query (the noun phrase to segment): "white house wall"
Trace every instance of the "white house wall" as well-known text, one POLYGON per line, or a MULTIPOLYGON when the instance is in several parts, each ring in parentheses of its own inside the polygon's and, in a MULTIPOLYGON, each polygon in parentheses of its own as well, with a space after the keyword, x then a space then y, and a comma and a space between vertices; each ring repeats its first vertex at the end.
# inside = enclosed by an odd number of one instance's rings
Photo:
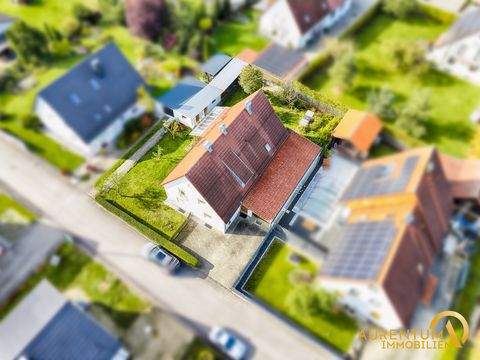
POLYGON ((140 115, 144 112, 144 108, 137 104, 133 105, 128 109, 97 136, 94 140, 89 143, 84 142, 53 108, 43 99, 38 97, 35 106, 35 112, 39 117, 50 135, 66 147, 86 157, 91 157, 98 153, 104 143, 111 144, 122 131, 125 123, 132 118, 140 115))
POLYGON ((404 326, 391 302, 382 287, 374 283, 367 283, 367 282, 344 279, 319 278, 319 285, 326 290, 340 295, 340 302, 349 308, 354 310, 354 316, 363 321, 368 320, 385 329, 398 329, 404 326))
POLYGON ((300 46, 302 35, 286 1, 284 0, 279 0, 266 11, 261 17, 259 27, 260 33, 266 37, 271 39, 284 47, 295 48, 300 46))
POLYGON ((352 0, 347 0, 338 8, 312 26, 306 33, 302 34, 286 0, 279 0, 266 11, 262 16, 260 20, 260 32, 265 36, 286 47, 293 48, 301 48, 306 46, 310 40, 314 38, 325 29, 330 28, 351 9, 352 0))
POLYGON ((478 33, 447 45, 437 48, 435 48, 427 54, 427 59, 435 64, 439 70, 444 71, 453 75, 471 82, 480 86, 480 33, 478 33), (457 59, 451 64, 447 61, 451 58, 457 59), (471 69, 471 66, 478 67, 475 69, 471 69), (462 49, 464 49, 462 54, 462 49))
MULTIPOLYGON (((227 225, 223 221, 197 190, 186 177, 183 177, 164 185, 164 187, 167 194, 166 204, 174 208, 179 209, 192 214, 202 221, 220 232, 225 233, 232 221, 227 225)), ((238 210, 232 219, 236 218, 238 215, 238 210)))

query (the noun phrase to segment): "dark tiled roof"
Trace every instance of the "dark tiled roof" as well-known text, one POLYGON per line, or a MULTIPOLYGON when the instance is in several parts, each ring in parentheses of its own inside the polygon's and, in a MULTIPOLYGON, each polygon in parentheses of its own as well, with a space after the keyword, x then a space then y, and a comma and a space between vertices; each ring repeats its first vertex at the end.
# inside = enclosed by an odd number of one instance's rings
POLYGON ((296 21, 302 34, 305 33, 316 24, 321 20, 330 12, 330 8, 328 0, 286 0, 296 21))
POLYGON ((193 77, 189 76, 184 78, 174 87, 165 94, 158 99, 159 102, 172 109, 178 109, 182 107, 182 105, 203 89, 206 85, 205 83, 193 77))
POLYGON ((263 52, 257 57, 253 64, 279 78, 283 78, 306 61, 302 53, 298 51, 289 49, 276 44, 272 44, 263 52))
POLYGON ((45 100, 84 141, 88 143, 92 141, 120 115, 135 103, 137 99, 137 90, 143 83, 142 79, 114 43, 110 43, 77 65, 67 73, 45 88, 39 93, 39 97, 45 100), (94 70, 96 62, 98 70, 94 70))
POLYGON ((211 57, 204 63, 201 66, 202 71, 212 76, 214 76, 218 74, 227 64, 232 58, 229 56, 224 54, 218 53, 220 54, 216 54, 211 57))
POLYGON ((470 11, 461 16, 450 28, 448 31, 441 35, 436 44, 437 47, 443 46, 457 41, 468 36, 472 35, 476 33, 480 33, 480 9, 475 9, 477 10, 470 11))
POLYGON ((50 321, 27 347, 21 354, 29 359, 58 359, 81 360, 111 360, 113 357, 122 347, 121 343, 100 326, 92 319, 70 303, 66 303, 63 307, 50 321))
POLYGON ((309 140, 290 130, 290 134, 264 172, 261 177, 250 190, 243 203, 244 207, 251 210, 254 214, 267 221, 273 220, 279 212, 309 168, 316 157, 320 152, 320 147, 309 140))
POLYGON ((289 133, 278 118, 265 95, 259 92, 232 107, 226 117, 235 116, 228 121, 227 135, 221 134, 212 142, 212 152, 206 151, 187 172, 186 177, 191 182, 224 222, 228 222, 240 205, 242 200, 256 179, 261 175, 265 168, 287 137, 289 133), (245 109, 245 104, 249 99, 252 103, 252 116, 245 109), (272 147, 270 153, 264 148, 267 143, 272 147))

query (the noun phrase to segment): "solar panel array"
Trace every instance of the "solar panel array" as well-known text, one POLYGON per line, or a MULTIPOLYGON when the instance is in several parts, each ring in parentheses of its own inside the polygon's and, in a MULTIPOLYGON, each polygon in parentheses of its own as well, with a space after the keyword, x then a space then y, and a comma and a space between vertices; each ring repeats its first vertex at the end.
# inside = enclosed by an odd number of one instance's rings
POLYGON ((416 167, 419 157, 420 156, 411 156, 405 160, 399 175, 396 177, 391 177, 395 167, 391 165, 380 165, 372 166, 360 169, 341 199, 346 200, 362 198, 401 192, 405 190, 416 167))
POLYGON ((371 279, 376 277, 381 268, 383 263, 397 232, 393 221, 389 220, 383 221, 355 223, 347 225, 339 241, 331 252, 321 270, 321 274, 326 276, 359 279, 371 279))

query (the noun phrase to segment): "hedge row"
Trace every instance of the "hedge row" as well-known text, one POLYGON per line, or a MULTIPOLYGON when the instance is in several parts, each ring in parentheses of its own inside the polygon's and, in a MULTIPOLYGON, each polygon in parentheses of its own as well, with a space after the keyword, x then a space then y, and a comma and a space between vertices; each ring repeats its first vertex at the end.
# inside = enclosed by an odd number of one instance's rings
POLYGON ((440 22, 444 23, 449 24, 455 21, 457 17, 455 14, 438 8, 427 4, 421 3, 420 6, 420 12, 440 22))
POLYGON ((119 217, 127 223, 135 228, 147 237, 161 246, 187 264, 193 267, 197 267, 199 264, 199 260, 194 255, 177 245, 161 234, 144 223, 134 215, 123 209, 111 202, 100 196, 96 196, 96 201, 107 210, 119 217))

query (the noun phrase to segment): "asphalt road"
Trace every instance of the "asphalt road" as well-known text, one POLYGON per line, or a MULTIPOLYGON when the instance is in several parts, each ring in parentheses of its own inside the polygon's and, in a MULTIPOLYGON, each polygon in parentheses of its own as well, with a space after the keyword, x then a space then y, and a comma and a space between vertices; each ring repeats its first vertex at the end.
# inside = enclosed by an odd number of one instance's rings
POLYGON ((209 279, 204 279, 188 273, 178 277, 171 277, 163 273, 159 268, 143 259, 139 254, 146 239, 140 234, 123 222, 100 207, 87 195, 72 185, 54 169, 38 158, 10 141, 5 140, 5 135, 0 132, 0 180, 30 202, 57 226, 86 240, 91 248, 96 250, 99 259, 105 263, 112 271, 148 296, 162 308, 175 314, 199 329, 207 332, 210 326, 221 325, 234 329, 252 345, 254 358, 263 359, 324 359, 337 358, 333 353, 298 332, 273 315, 258 306, 243 299, 209 279))

